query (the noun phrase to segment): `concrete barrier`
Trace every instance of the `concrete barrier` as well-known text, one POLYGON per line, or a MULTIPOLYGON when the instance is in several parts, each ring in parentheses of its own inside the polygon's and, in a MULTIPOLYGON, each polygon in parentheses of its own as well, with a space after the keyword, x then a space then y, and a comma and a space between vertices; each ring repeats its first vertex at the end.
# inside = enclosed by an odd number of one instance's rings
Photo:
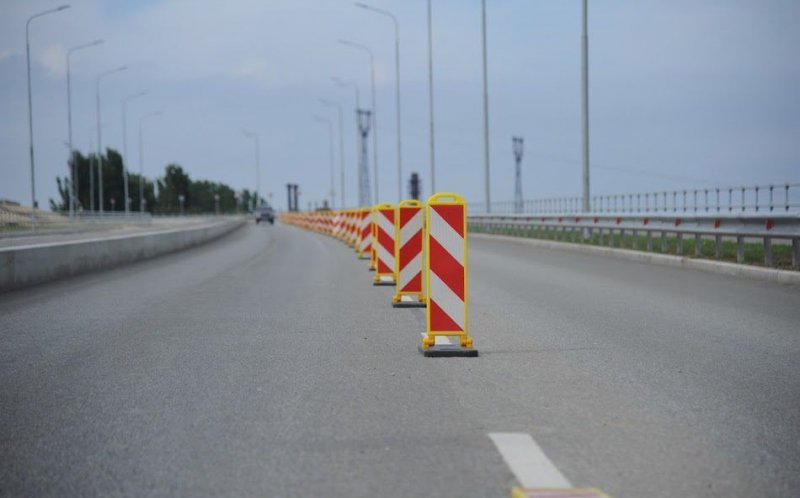
POLYGON ((231 232, 245 224, 245 219, 230 219, 209 224, 135 235, 103 238, 12 247, 0 249, 0 293, 32 285, 96 270, 108 268, 192 247, 211 241, 231 232))

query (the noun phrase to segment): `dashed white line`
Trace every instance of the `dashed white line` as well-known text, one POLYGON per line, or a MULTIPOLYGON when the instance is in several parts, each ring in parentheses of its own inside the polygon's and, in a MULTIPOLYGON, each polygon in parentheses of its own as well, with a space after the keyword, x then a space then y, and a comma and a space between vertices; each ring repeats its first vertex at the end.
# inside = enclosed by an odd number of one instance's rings
POLYGON ((524 488, 546 487, 561 488, 571 488, 570 483, 548 458, 529 434, 519 433, 490 433, 488 434, 519 483, 524 488))

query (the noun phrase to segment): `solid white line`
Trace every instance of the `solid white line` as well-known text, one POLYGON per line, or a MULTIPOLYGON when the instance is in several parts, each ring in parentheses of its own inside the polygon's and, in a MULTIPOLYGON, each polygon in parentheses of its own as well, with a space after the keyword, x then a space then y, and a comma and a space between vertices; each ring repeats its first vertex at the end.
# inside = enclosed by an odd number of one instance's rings
POLYGON ((525 488, 543 487, 566 488, 572 487, 570 483, 547 457, 530 435, 522 433, 488 433, 489 436, 521 486, 525 488))

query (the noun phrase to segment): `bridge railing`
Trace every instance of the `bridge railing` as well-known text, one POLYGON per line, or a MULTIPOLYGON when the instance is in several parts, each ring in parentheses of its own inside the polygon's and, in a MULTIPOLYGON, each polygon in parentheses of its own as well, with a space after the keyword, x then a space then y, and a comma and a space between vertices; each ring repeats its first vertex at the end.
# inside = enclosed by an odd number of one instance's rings
MULTIPOLYGON (((800 212, 800 184, 794 183, 779 184, 656 191, 592 196, 590 200, 590 211, 596 213, 728 213, 734 214, 745 213, 783 213, 800 212)), ((582 212, 582 198, 578 196, 523 200, 522 202, 492 202, 490 212, 501 214, 576 214, 582 212)), ((487 213, 486 203, 470 203, 470 213, 487 213)))
POLYGON ((724 242, 735 242, 735 261, 744 264, 746 245, 755 242, 763 247, 763 265, 771 267, 775 266, 773 243, 790 246, 792 268, 798 269, 800 265, 800 213, 750 214, 732 214, 728 213, 712 214, 665 214, 661 213, 639 214, 618 212, 608 213, 541 215, 519 214, 470 214, 467 219, 472 231, 529 237, 558 239, 573 242, 590 242, 613 247, 627 247, 654 251, 654 238, 660 241, 659 252, 666 253, 674 246, 675 255, 685 256, 686 238, 693 238, 694 256, 703 256, 703 241, 713 241, 713 257, 719 260, 722 256, 724 242))

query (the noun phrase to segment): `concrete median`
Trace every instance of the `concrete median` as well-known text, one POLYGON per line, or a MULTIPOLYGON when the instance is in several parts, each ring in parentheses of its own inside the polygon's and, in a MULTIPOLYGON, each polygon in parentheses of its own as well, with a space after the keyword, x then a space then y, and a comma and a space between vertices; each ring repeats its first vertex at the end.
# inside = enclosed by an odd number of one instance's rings
POLYGON ((141 234, 62 242, 55 242, 5 248, 0 249, 0 293, 40 283, 133 262, 192 247, 217 239, 244 225, 246 220, 238 218, 218 221, 205 224, 141 234))

